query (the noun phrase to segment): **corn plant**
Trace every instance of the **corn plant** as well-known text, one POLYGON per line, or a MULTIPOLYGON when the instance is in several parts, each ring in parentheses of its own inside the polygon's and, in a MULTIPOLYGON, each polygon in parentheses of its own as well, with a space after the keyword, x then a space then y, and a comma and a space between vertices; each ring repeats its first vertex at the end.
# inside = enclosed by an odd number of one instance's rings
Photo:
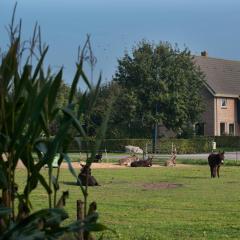
MULTIPOLYGON (((72 82, 67 106, 63 108, 57 108, 55 102, 62 82, 63 68, 53 75, 49 70, 45 73, 43 65, 49 47, 39 47, 40 52, 36 65, 31 64, 36 42, 36 35, 40 39, 40 29, 37 35, 35 30, 29 56, 25 59, 25 63, 21 67, 22 53, 20 31, 15 31, 11 24, 11 38, 9 49, 2 57, 0 65, 0 187, 1 191, 0 200, 0 239, 55 239, 66 233, 83 231, 87 233, 94 231, 101 231, 108 228, 96 222, 98 215, 93 211, 87 214, 87 204, 88 188, 82 186, 68 156, 68 145, 75 140, 76 131, 78 136, 78 141, 87 141, 88 137, 83 125, 82 119, 91 113, 97 98, 101 81, 100 77, 95 87, 90 83, 83 69, 84 57, 84 47, 76 65, 76 72, 72 82), (59 187, 58 180, 62 161, 67 161, 70 171, 79 183, 81 193, 84 200, 84 220, 75 222, 62 228, 61 222, 69 216, 62 208, 68 193, 64 192, 58 201, 57 194, 59 187), (40 182, 48 194, 48 202, 49 208, 32 213, 31 202, 31 193, 40 182), (25 166, 27 173, 26 184, 22 193, 19 192, 15 176, 17 167, 20 161, 25 166), (87 86, 87 91, 76 98, 77 88, 80 78, 87 86), (59 125, 55 136, 50 135, 50 126, 60 116, 59 125), (57 175, 53 176, 52 165, 55 155, 59 156, 57 175), (44 178, 41 171, 46 164, 48 168, 48 179, 44 178), (37 155, 39 159, 34 159, 33 153, 37 155)), ((91 164, 104 136, 110 111, 110 107, 96 137, 96 143, 87 159, 87 163, 91 164)), ((89 234, 85 234, 85 240, 89 234)))

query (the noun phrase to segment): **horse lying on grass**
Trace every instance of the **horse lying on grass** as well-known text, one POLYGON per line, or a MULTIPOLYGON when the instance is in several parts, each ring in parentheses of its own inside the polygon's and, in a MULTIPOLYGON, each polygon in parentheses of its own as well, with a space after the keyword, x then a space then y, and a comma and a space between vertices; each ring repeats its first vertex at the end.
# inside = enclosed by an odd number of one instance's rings
POLYGON ((132 162, 137 161, 139 160, 138 156, 134 155, 133 156, 127 157, 125 157, 119 160, 119 164, 121 165, 130 166, 132 162))
MULTIPOLYGON (((91 175, 91 169, 89 164, 83 165, 84 164, 79 164, 83 167, 82 168, 80 171, 80 175, 79 173, 78 177, 82 184, 84 186, 88 185, 89 186, 99 186, 99 184, 95 178, 95 177, 91 175)), ((76 183, 79 185, 79 182, 76 183)))
POLYGON ((208 162, 210 167, 211 177, 211 178, 215 178, 217 174, 218 178, 219 178, 220 175, 219 174, 221 164, 225 163, 224 162, 224 152, 220 153, 220 152, 216 154, 212 153, 208 156, 208 162))
POLYGON ((149 158, 146 160, 141 160, 135 161, 131 163, 131 167, 151 167, 152 165, 152 158, 153 157, 149 158))

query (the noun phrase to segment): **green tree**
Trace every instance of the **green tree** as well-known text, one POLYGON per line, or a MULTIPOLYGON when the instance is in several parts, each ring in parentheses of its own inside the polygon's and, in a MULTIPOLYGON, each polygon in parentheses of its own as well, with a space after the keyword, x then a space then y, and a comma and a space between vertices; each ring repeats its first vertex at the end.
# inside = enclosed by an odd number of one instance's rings
POLYGON ((60 108, 66 106, 68 102, 68 97, 71 89, 70 86, 69 86, 63 81, 62 81, 60 86, 59 91, 57 94, 56 101, 56 106, 60 108))
MULTIPOLYGON (((129 100, 128 104, 135 110, 131 112, 124 113, 125 118, 140 127, 147 129, 150 131, 156 123, 163 123, 168 129, 172 129, 177 132, 181 132, 188 126, 196 122, 199 118, 200 114, 203 109, 200 92, 203 85, 204 78, 199 68, 196 67, 190 52, 187 48, 181 51, 177 46, 173 47, 168 43, 153 44, 146 41, 141 41, 138 45, 134 47, 131 54, 126 53, 122 59, 118 60, 118 67, 113 81, 119 84, 123 92, 126 92, 125 96, 133 96, 136 101, 129 100)), ((122 111, 124 109, 118 108, 122 111)), ((119 115, 122 115, 119 111, 119 115)))
POLYGON ((95 137, 94 129, 100 125, 103 117, 109 104, 111 99, 115 96, 115 100, 113 104, 113 109, 110 116, 108 124, 108 130, 107 128, 106 138, 120 138, 133 137, 135 136, 134 131, 135 128, 138 128, 136 122, 132 121, 136 119, 136 111, 137 99, 135 94, 133 91, 129 91, 125 88, 123 88, 117 83, 113 81, 101 86, 97 100, 94 110, 91 115, 91 119, 87 123, 91 123, 90 130, 91 135, 95 137))

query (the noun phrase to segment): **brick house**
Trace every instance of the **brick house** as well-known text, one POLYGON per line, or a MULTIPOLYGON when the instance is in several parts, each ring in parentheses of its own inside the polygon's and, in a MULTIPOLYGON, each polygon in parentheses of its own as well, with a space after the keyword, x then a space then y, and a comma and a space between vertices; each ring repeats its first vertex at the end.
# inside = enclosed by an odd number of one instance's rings
POLYGON ((219 59, 213 58, 208 56, 206 52, 202 52, 201 56, 195 56, 194 58, 195 64, 199 66, 202 72, 204 73, 206 82, 204 88, 202 92, 203 99, 205 106, 205 111, 202 115, 201 122, 196 125, 196 133, 200 135, 211 136, 231 135, 236 136, 240 136, 240 65, 240 61, 235 61, 219 59))

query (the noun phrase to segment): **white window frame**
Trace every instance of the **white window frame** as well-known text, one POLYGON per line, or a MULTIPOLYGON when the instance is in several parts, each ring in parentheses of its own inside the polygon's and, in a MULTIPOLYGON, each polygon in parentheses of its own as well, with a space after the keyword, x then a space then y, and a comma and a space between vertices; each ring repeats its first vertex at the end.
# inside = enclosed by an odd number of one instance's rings
POLYGON ((220 122, 219 126, 220 128, 220 136, 224 136, 227 132, 227 126, 226 122, 220 122), (224 131, 222 134, 221 129, 221 125, 224 124, 224 131))
POLYGON ((227 98, 221 98, 221 108, 227 108, 227 98))
POLYGON ((230 136, 230 124, 231 125, 233 125, 233 134, 231 136, 235 136, 235 124, 233 123, 229 123, 228 126, 228 132, 230 136))

